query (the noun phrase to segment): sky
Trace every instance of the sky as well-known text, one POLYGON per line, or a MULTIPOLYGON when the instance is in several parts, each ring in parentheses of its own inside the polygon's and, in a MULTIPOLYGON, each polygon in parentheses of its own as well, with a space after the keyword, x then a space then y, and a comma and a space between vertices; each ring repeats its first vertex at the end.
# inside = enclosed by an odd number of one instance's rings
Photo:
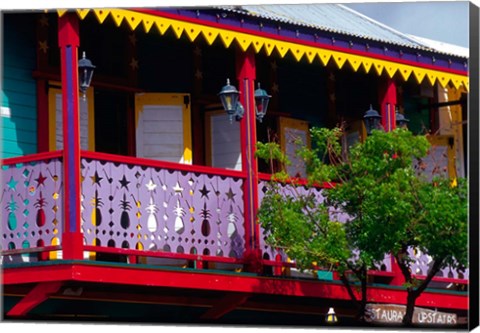
POLYGON ((469 47, 469 2, 465 1, 441 1, 439 2, 404 2, 396 3, 392 2, 382 3, 378 2, 370 3, 350 3, 345 5, 373 19, 389 26, 401 32, 431 39, 464 47, 469 47))

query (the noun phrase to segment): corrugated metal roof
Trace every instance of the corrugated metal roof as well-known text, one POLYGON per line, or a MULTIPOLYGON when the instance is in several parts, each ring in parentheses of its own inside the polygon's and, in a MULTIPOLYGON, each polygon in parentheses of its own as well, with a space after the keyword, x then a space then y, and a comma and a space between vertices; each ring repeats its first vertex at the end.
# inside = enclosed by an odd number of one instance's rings
POLYGON ((469 48, 467 48, 460 46, 434 40, 422 37, 410 35, 411 39, 417 40, 421 43, 441 52, 443 52, 447 54, 451 54, 467 58, 469 57, 469 48))
MULTIPOLYGON (((443 54, 445 50, 432 47, 432 44, 425 43, 421 40, 400 32, 349 8, 340 4, 330 4, 322 3, 320 4, 291 4, 228 6, 216 7, 221 9, 270 20, 318 29, 331 32, 345 34, 369 40, 388 43, 419 49, 439 52, 443 54)), ((459 56, 465 56, 462 54, 450 53, 459 56)))

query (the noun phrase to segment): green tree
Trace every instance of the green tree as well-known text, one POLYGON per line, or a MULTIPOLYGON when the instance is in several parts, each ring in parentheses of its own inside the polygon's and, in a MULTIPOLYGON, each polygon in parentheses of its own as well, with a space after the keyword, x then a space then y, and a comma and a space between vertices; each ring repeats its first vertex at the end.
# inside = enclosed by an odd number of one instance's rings
MULTIPOLYGON (((311 263, 315 262, 324 267, 335 266, 351 297, 358 305, 358 318, 362 321, 366 303, 367 272, 381 262, 387 253, 394 255, 404 276, 407 293, 407 310, 403 323, 411 325, 415 301, 437 272, 447 265, 459 266, 466 265, 466 188, 463 179, 454 188, 448 179, 435 178, 434 183, 415 173, 414 162, 427 154, 429 143, 425 136, 415 136, 407 130, 399 129, 389 132, 375 131, 362 143, 356 144, 347 151, 341 148, 342 129, 313 128, 311 132, 313 148, 300 147, 297 154, 303 158, 307 165, 308 183, 312 185, 324 182, 337 182, 336 186, 323 190, 324 202, 315 201, 313 197, 293 191, 294 195, 285 195, 274 181, 266 194, 259 211, 259 221, 270 234, 271 245, 281 248, 303 268, 311 267, 311 263), (410 266, 414 259, 408 253, 411 248, 419 249, 433 258, 433 264, 426 279, 422 282, 413 279, 410 266), (345 224, 332 219, 331 209, 347 213, 349 217, 345 224), (351 286, 351 275, 360 283, 361 299, 357 300, 351 286), (450 238, 447 243, 435 236, 447 232, 450 238)), ((278 159, 280 148, 274 144, 258 145, 258 156, 265 159, 278 159)), ((283 170, 277 177, 283 180, 287 179, 283 170)), ((282 155, 281 164, 288 164, 288 159, 282 155)))
POLYGON ((456 180, 454 185, 450 179, 435 177, 432 182, 421 182, 411 187, 416 199, 416 214, 407 227, 406 235, 398 240, 393 254, 400 268, 405 280, 405 286, 407 290, 407 307, 403 322, 406 326, 412 324, 414 308, 416 300, 426 288, 435 275, 442 269, 449 266, 455 269, 465 269, 468 264, 467 244, 468 240, 467 215, 468 200, 467 191, 467 183, 465 179, 456 180), (428 273, 424 280, 417 280, 412 274, 411 264, 413 260, 408 250, 409 248, 418 249, 432 258, 428 273))

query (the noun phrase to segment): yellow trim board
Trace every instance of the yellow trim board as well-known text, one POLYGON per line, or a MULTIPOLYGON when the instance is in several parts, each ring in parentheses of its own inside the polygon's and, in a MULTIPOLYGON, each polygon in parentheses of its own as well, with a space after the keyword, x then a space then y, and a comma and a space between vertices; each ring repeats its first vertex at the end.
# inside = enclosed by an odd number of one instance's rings
MULTIPOLYGON (((83 19, 90 13, 94 13, 100 23, 104 22, 107 16, 111 16, 118 27, 125 21, 130 29, 134 30, 141 26, 147 34, 155 26, 161 36, 169 30, 173 31, 176 37, 180 38, 184 33, 192 43, 201 35, 210 46, 219 38, 227 49, 235 42, 245 52, 251 45, 257 54, 263 49, 270 56, 274 48, 282 59, 289 52, 298 62, 305 56, 310 63, 316 60, 325 66, 332 61, 340 70, 347 61, 355 72, 361 67, 368 73, 373 70, 379 77, 385 72, 391 79, 398 73, 400 78, 406 81, 413 74, 419 84, 425 79, 433 86, 437 81, 443 88, 450 84, 458 89, 462 87, 468 90, 469 80, 467 75, 454 74, 438 70, 428 69, 412 65, 407 65, 365 56, 357 55, 300 44, 240 32, 172 19, 126 9, 100 8, 102 9, 77 9, 78 16, 83 19)), ((66 10, 57 10, 59 17, 64 14, 66 10)))

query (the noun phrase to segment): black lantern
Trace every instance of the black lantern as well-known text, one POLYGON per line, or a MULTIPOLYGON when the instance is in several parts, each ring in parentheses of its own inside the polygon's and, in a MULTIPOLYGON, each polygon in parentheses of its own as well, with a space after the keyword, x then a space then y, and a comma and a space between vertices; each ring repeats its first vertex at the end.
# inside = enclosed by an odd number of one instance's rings
POLYGON ((258 83, 258 89, 256 89, 254 93, 256 109, 256 116, 257 120, 261 122, 267 111, 269 101, 271 97, 272 96, 268 95, 266 91, 260 88, 260 83, 258 83))
POLYGON ((398 112, 398 109, 396 112, 396 126, 400 128, 407 128, 407 127, 409 120, 410 119, 404 118, 406 117, 402 114, 398 112))
POLYGON ((370 109, 366 111, 366 112, 363 118, 364 118, 365 128, 366 126, 367 135, 370 135, 372 130, 380 128, 380 123, 381 117, 378 112, 372 108, 372 105, 370 105, 370 109))
MULTIPOLYGON (((227 84, 223 87, 218 95, 222 103, 223 107, 229 116, 231 123, 234 115, 238 116, 243 116, 243 105, 240 111, 242 114, 240 115, 238 113, 239 104, 241 105, 239 102, 239 92, 235 86, 230 85, 230 81, 231 80, 227 79, 227 84)), ((239 120, 237 116, 237 120, 239 120)))
POLYGON ((86 58, 86 54, 83 51, 82 58, 78 61, 79 77, 80 90, 82 93, 84 98, 85 98, 87 89, 88 89, 91 83, 92 78, 95 67, 90 60, 86 58))

